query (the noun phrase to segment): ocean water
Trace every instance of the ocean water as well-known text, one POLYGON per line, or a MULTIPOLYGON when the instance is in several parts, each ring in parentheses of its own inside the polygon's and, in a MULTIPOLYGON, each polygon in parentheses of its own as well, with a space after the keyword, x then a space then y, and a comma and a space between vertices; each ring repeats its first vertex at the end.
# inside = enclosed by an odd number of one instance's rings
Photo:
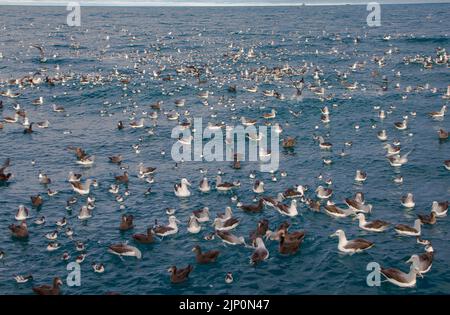
POLYGON ((450 48, 450 5, 383 5, 381 27, 369 28, 366 23, 367 10, 364 6, 234 8, 168 8, 82 7, 80 27, 67 27, 65 7, 0 7, 0 68, 1 90, 11 89, 22 94, 16 99, 3 98, 2 116, 14 115, 12 104, 19 103, 33 122, 49 119, 50 127, 25 136, 21 124, 6 124, 0 132, 0 162, 9 157, 14 178, 0 189, 0 249, 7 254, 0 262, 0 294, 32 294, 32 285, 50 282, 55 275, 65 279, 68 273, 65 266, 78 255, 73 241, 60 232, 61 249, 47 253, 45 234, 56 229, 54 222, 65 216, 75 232, 74 240, 85 242, 87 258, 81 266, 81 286, 62 286, 63 294, 101 294, 110 291, 130 294, 450 294, 449 256, 449 218, 441 218, 436 225, 423 227, 422 237, 431 241, 436 253, 431 271, 419 280, 415 288, 403 289, 384 282, 378 287, 368 287, 366 265, 373 262, 407 271, 409 267, 405 262, 411 254, 424 252, 414 237, 398 237, 392 228, 383 233, 364 232, 350 219, 333 219, 322 212, 314 213, 300 202, 298 217, 290 219, 269 208, 258 214, 248 214, 238 209, 227 194, 215 192, 201 194, 196 187, 202 177, 199 168, 207 168, 210 181, 219 169, 225 172, 223 180, 241 180, 242 186, 235 191, 242 203, 251 203, 254 196, 249 172, 259 169, 257 163, 243 162, 241 171, 232 169, 229 162, 181 163, 177 169, 170 155, 172 145, 171 130, 177 123, 166 119, 163 112, 173 109, 207 121, 237 124, 233 118, 244 116, 263 122, 261 115, 273 108, 284 130, 280 137, 295 136, 298 142, 294 152, 280 152, 280 169, 288 172, 287 178, 276 172, 277 182, 272 182, 270 174, 257 172, 257 179, 265 181, 266 195, 273 196, 296 184, 309 185, 308 197, 314 197, 314 188, 324 183, 316 177, 332 178, 333 199, 338 205, 360 190, 374 209, 369 218, 412 225, 417 214, 429 212, 432 201, 449 200, 450 174, 442 165, 450 156, 450 142, 438 142, 438 128, 450 129, 449 118, 439 121, 429 118, 427 112, 439 110, 445 102, 441 97, 450 81, 449 67, 434 65, 431 70, 417 64, 403 64, 403 57, 419 55, 434 56, 436 47, 450 48), (233 233, 247 237, 259 219, 268 218, 272 230, 285 220, 291 222, 291 231, 305 229, 307 234, 299 252, 292 256, 280 256, 276 241, 265 241, 271 258, 255 267, 248 264, 252 249, 241 246, 224 246, 219 239, 208 241, 202 237, 214 229, 206 222, 199 234, 189 234, 186 229, 190 212, 207 205, 213 217, 230 205, 241 222, 233 233), (304 75, 306 84, 314 83, 313 70, 316 65, 323 71, 322 84, 335 97, 325 102, 306 89, 302 98, 291 98, 294 91, 288 76, 279 81, 258 82, 259 93, 244 92, 241 87, 256 84, 241 77, 245 69, 289 65, 298 71, 306 62, 310 68, 304 75), (98 180, 100 186, 91 189, 97 203, 92 218, 83 222, 76 218, 85 198, 81 197, 71 213, 65 209, 67 199, 75 194, 66 180, 70 170, 98 180), (142 232, 157 219, 159 223, 167 223, 166 207, 173 207, 180 222, 179 233, 147 246, 135 245, 131 234, 142 232), (108 162, 108 156, 122 154, 130 172, 129 196, 125 198, 123 211, 107 189, 122 170, 108 162), (338 253, 337 240, 328 236, 338 229, 343 229, 349 238, 361 237, 374 241, 376 246, 366 252, 350 256, 338 253), (386 128, 390 140, 399 139, 403 154, 413 149, 408 163, 400 168, 390 167, 376 132, 386 128), (36 73, 53 76, 58 72, 71 77, 64 84, 17 87, 6 85, 6 80, 36 73), (21 242, 12 238, 8 229, 20 203, 30 208, 29 239, 21 242), (153 135, 147 134, 152 122, 147 116, 145 129, 130 129, 127 124, 130 118, 137 119, 152 111, 148 105, 160 100, 164 102, 153 135), (108 245, 126 241, 141 249, 142 259, 120 258, 107 252, 108 245), (196 243, 204 249, 218 249, 222 252, 216 264, 198 266, 191 250, 196 243), (188 281, 181 285, 171 285, 167 271, 172 264, 182 268, 188 264, 195 265, 188 281), (91 168, 79 167, 67 146, 80 146, 97 158, 91 168), (177 75, 175 69, 182 65, 208 65, 210 73, 202 76, 204 84, 189 75, 177 75), (184 176, 193 183, 192 197, 183 199, 175 197, 172 186, 184 176), (153 185, 137 178, 137 164, 157 167, 153 185), (118 229, 122 213, 134 214, 135 230, 122 233, 118 229), (51 198, 38 180, 39 169, 48 174, 52 181, 49 188, 60 192, 51 198), (358 90, 348 91, 341 84, 335 70, 348 73, 348 82, 359 82, 358 90), (321 151, 312 135, 327 135, 334 148, 329 152, 321 151), (401 207, 400 198, 408 192, 414 193, 416 205, 411 211, 401 207), (45 201, 41 210, 31 209, 30 196, 41 193, 45 201), (32 273, 34 282, 17 285, 12 275, 32 273), (405 115, 411 116, 407 131, 396 130, 393 124, 405 115), (320 122, 320 107, 330 107, 332 122, 326 125, 320 122), (286 95, 285 100, 262 96, 263 89, 274 89, 286 95), (98 75, 104 79, 96 83, 80 84, 81 75, 98 75), (355 184, 354 177, 356 169, 367 171, 368 179, 362 184, 355 184), (379 120, 374 105, 386 109, 395 106, 384 121, 379 120), (237 51, 244 48, 244 56, 234 64, 225 54, 237 51), (41 64, 38 52, 31 44, 43 45, 48 61, 41 64), (104 263, 106 271, 102 274, 93 273, 92 261, 104 263), (204 107, 196 94, 206 90, 212 93, 204 107), (132 79, 125 86, 113 74, 114 69, 132 79), (385 56, 385 66, 381 68, 371 60, 376 56, 385 56), (347 140, 353 142, 345 157, 338 156, 347 140), (48 221, 42 226, 33 225, 34 219, 43 214, 48 221), (353 72, 348 68, 356 62, 365 62, 365 68, 353 72), (404 93, 406 86, 426 86, 430 88, 404 93), (380 90, 383 74, 389 79, 389 90, 380 90), (175 108, 174 99, 186 98, 185 108, 175 108), (233 272, 235 282, 226 285, 224 278, 227 272, 233 272), (64 106, 66 113, 53 113, 52 104, 64 106), (229 83, 239 86, 236 95, 226 91, 229 83), (42 96, 44 105, 34 106, 31 101, 42 96), (404 184, 394 184, 393 177, 403 175, 404 184), (153 77, 152 72, 165 66, 160 78, 153 77), (127 125, 121 132, 115 128, 120 119, 127 125), (73 259, 64 262, 60 257, 65 250, 73 259), (244 57, 252 46, 257 58, 244 57), (330 157, 334 163, 325 167, 323 157, 330 157), (140 143, 141 152, 136 154, 131 145, 140 143), (303 111, 297 119, 288 110, 303 111), (166 75, 173 75, 174 81, 161 80, 166 75), (383 41, 384 34, 393 35, 390 41, 383 41), (372 77, 371 71, 378 71, 380 76, 372 77), (151 186, 151 195, 143 194, 151 186))

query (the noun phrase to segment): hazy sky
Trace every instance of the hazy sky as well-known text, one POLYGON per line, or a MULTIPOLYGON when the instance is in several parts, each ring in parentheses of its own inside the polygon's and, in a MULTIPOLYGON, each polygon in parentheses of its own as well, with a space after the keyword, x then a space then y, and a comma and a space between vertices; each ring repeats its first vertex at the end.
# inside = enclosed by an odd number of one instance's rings
MULTIPOLYGON (((372 1, 380 3, 428 3, 432 2, 437 3, 450 3, 450 0, 380 0, 376 1, 372 0, 294 0, 167 0, 169 1, 160 0, 83 0, 77 1, 82 5, 93 5, 97 4, 106 5, 246 5, 294 5, 303 3, 310 4, 341 4, 345 3, 354 4, 365 4, 372 1)), ((42 4, 40 5, 53 4, 65 5, 71 1, 65 0, 0 0, 0 4, 42 4)))

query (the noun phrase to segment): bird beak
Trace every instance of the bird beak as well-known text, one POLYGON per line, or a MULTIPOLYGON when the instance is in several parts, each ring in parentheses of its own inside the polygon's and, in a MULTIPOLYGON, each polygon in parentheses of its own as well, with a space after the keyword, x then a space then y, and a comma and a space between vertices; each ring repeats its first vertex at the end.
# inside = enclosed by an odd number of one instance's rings
POLYGON ((409 259, 404 263, 412 263, 411 257, 410 259, 409 259))
POLYGON ((186 181, 186 184, 190 186, 191 186, 191 183, 188 181, 186 181))
POLYGON ((328 237, 334 237, 338 235, 335 233, 332 234, 328 237))
POLYGON ((354 216, 352 219, 352 221, 354 221, 358 219, 358 216, 354 216))
POLYGON ((177 222, 179 224, 181 224, 181 222, 177 219, 174 221, 177 222))
POLYGON ((193 247, 191 251, 194 252, 195 251, 195 247, 194 249, 193 247))

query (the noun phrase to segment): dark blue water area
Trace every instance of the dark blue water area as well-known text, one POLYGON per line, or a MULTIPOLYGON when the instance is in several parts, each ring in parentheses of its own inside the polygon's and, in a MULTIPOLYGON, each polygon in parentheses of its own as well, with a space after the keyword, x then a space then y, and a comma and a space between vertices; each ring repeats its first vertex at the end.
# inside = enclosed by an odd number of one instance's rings
POLYGON ((66 23, 67 12, 64 7, 24 7, 0 6, 0 91, 21 92, 19 98, 0 97, 4 106, 0 113, 3 117, 14 115, 13 104, 20 104, 32 122, 48 120, 51 127, 24 136, 22 124, 5 124, 0 133, 0 163, 9 157, 14 178, 0 189, 0 249, 7 254, 0 262, 0 294, 32 294, 32 284, 50 283, 55 275, 65 279, 67 262, 60 258, 65 250, 74 258, 78 255, 73 240, 85 242, 87 258, 81 265, 81 287, 62 286, 63 294, 102 294, 110 290, 129 294, 450 294, 449 258, 449 218, 440 218, 436 225, 423 227, 422 237, 431 241, 436 252, 432 268, 414 288, 402 289, 385 282, 378 287, 366 286, 367 264, 373 262, 407 271, 409 267, 405 262, 410 255, 424 252, 414 237, 399 237, 392 228, 383 233, 365 232, 351 218, 335 219, 322 212, 315 213, 299 202, 299 215, 288 219, 269 207, 258 214, 248 214, 237 208, 230 195, 213 191, 203 195, 197 188, 202 175, 198 169, 207 167, 211 182, 219 169, 225 172, 224 180, 242 182, 236 193, 242 203, 251 203, 255 195, 251 190, 254 180, 247 176, 260 165, 243 161, 241 170, 232 170, 230 162, 183 162, 175 169, 170 153, 175 140, 171 138, 171 130, 177 123, 166 119, 164 113, 176 109, 185 119, 185 111, 208 122, 236 125, 241 116, 258 119, 258 124, 264 124, 262 114, 277 109, 275 120, 284 128, 280 137, 298 137, 294 152, 281 151, 277 182, 272 181, 269 173, 256 172, 256 178, 265 182, 265 195, 273 196, 296 184, 309 185, 308 197, 315 198, 315 187, 326 184, 317 177, 332 178, 333 200, 342 207, 344 199, 361 190, 374 209, 368 220, 378 219, 412 225, 418 213, 429 213, 433 201, 449 200, 450 174, 442 164, 450 158, 450 143, 438 141, 437 129, 450 129, 449 119, 434 120, 427 114, 438 110, 447 102, 442 98, 450 82, 448 66, 434 64, 431 70, 420 64, 405 64, 402 59, 417 55, 436 56, 436 47, 450 49, 450 6, 445 4, 382 6, 381 27, 367 27, 365 6, 198 8, 81 7, 81 27, 69 27, 66 23), (191 211, 207 205, 213 218, 230 205, 241 223, 232 233, 247 238, 260 219, 268 218, 272 230, 285 220, 290 222, 292 231, 305 229, 306 236, 299 252, 291 256, 279 255, 277 241, 265 241, 271 258, 256 266, 248 264, 252 249, 241 246, 224 246, 219 239, 207 241, 202 237, 214 230, 210 223, 203 223, 200 234, 188 234, 187 223, 191 211), (287 64, 298 72, 304 66, 309 69, 304 75, 306 84, 317 84, 313 77, 316 66, 321 70, 321 84, 333 98, 322 100, 306 88, 301 99, 292 97, 295 92, 288 75, 277 81, 270 75, 260 75, 258 83, 244 78, 243 73, 250 69, 282 67, 287 64), (76 217, 86 197, 80 197, 72 212, 66 211, 66 200, 75 194, 67 180, 69 170, 100 182, 91 192, 97 203, 91 219, 82 222, 76 217), (146 246, 135 244, 131 235, 143 231, 155 221, 167 223, 166 207, 173 207, 180 222, 178 234, 146 246), (122 170, 108 162, 108 156, 122 154, 130 175, 129 192, 122 210, 108 189, 122 170), (361 254, 341 255, 337 248, 337 239, 328 236, 342 228, 349 238, 361 237, 376 242, 373 248, 361 254), (390 142, 400 140, 403 153, 413 150, 406 165, 396 169, 388 164, 382 142, 375 135, 385 128, 390 142), (13 239, 8 228, 20 203, 30 208, 29 238, 26 242, 13 239), (58 238, 62 248, 52 252, 46 250, 48 241, 43 235, 56 229, 55 222, 65 216, 75 232, 74 240, 67 239, 62 230, 58 238), (58 73, 67 80, 52 87, 44 83, 32 86, 8 85, 6 81, 30 75, 55 77, 58 73), (108 245, 126 241, 142 250, 142 259, 120 258, 107 252, 108 245), (198 243, 204 250, 218 249, 222 252, 214 265, 197 265, 191 248, 198 243), (172 286, 167 270, 171 265, 182 266, 195 265, 188 282, 172 286), (67 146, 80 146, 95 157, 94 166, 87 168, 79 166, 67 146), (183 65, 208 66, 210 73, 201 75, 207 83, 199 83, 194 76, 174 72, 183 65), (185 176, 193 183, 192 197, 180 199, 173 194, 173 185, 185 176), (156 167, 155 183, 149 184, 136 176, 139 162, 156 167), (118 227, 123 213, 134 214, 135 230, 121 233, 118 227), (40 169, 51 178, 50 188, 60 193, 50 198, 37 178, 40 169), (164 101, 155 127, 147 115, 155 101, 164 101), (312 135, 322 135, 333 144, 333 151, 321 151, 312 135), (416 207, 406 211, 399 201, 408 191, 414 194, 416 207), (348 71, 348 83, 358 82, 358 88, 352 91, 345 89, 337 75, 348 71), (33 273, 34 282, 17 285, 12 275, 33 273), (31 208, 30 197, 39 193, 45 198, 41 210, 31 208), (129 129, 128 121, 145 117, 146 129, 129 129), (402 121, 404 115, 409 115, 409 128, 403 132, 394 128, 394 122, 402 121), (354 178, 357 168, 366 171, 369 178, 362 184, 356 184, 354 178), (285 100, 263 96, 262 91, 273 89, 284 94, 285 100), (320 108, 330 108, 331 123, 320 122, 320 108), (105 263, 105 273, 95 274, 90 264, 95 261, 105 263), (47 62, 40 63, 38 50, 32 44, 44 46, 47 62), (197 94, 206 90, 210 92, 207 106, 203 106, 197 94), (380 120, 374 105, 391 112, 385 120, 380 120), (243 56, 235 63, 225 54, 236 53, 244 48, 243 56), (33 224, 34 219, 43 215, 48 221, 43 227, 33 224), (383 74, 389 79, 389 90, 380 91, 383 74), (233 272, 235 282, 226 285, 224 278, 227 272, 233 272), (81 85, 82 75, 102 77, 81 85), (245 92, 241 87, 258 85, 258 93, 245 92), (52 104, 63 106, 66 113, 53 113, 52 104), (366 63, 364 68, 353 71, 349 68, 356 62, 366 63), (382 68, 372 60, 376 56, 386 58, 382 68), (175 107, 174 100, 186 99, 185 108, 175 107), (32 106, 32 101, 42 95, 44 105, 32 106), (236 95, 226 91, 229 84, 237 84, 236 95), (395 175, 403 175, 403 185, 392 182, 395 175), (115 126, 120 119, 127 127, 120 132, 115 126), (246 58, 249 48, 254 48, 255 58, 246 58), (122 84, 118 76, 130 77, 130 83, 122 84), (325 166, 322 158, 332 158, 333 164, 325 166), (132 148, 132 144, 141 144, 139 155, 132 148), (291 115, 289 111, 302 112, 298 118, 291 115), (280 170, 285 170, 289 176, 281 177, 280 170), (149 195, 143 195, 150 186, 153 192, 149 195), (346 141, 352 141, 352 147, 343 146, 346 141), (348 155, 343 157, 339 154, 343 148, 348 155), (174 80, 162 81, 169 74, 174 80), (392 40, 382 40, 389 33, 392 40), (152 76, 159 69, 160 78, 152 76))

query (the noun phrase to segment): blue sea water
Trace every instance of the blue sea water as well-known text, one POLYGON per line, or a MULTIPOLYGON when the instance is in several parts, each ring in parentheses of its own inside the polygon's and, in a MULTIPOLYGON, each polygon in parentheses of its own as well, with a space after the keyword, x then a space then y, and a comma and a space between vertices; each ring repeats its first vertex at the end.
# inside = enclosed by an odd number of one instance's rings
MULTIPOLYGON (((214 230, 208 222, 197 236, 186 232, 187 221, 191 211, 207 205, 213 217, 230 205, 241 222, 233 233, 247 237, 260 218, 268 218, 272 230, 287 219, 269 208, 257 215, 242 213, 230 199, 230 195, 213 191, 204 195, 194 188, 191 198, 179 199, 173 195, 173 184, 186 176, 196 187, 202 176, 198 168, 208 168, 211 179, 220 168, 225 172, 224 180, 241 180, 237 194, 242 203, 251 203, 254 196, 249 172, 258 169, 258 164, 243 161, 241 170, 233 170, 228 162, 182 163, 175 170, 170 154, 172 144, 171 131, 176 124, 160 113, 154 135, 150 136, 147 129, 116 130, 117 121, 145 117, 144 112, 151 112, 149 104, 162 100, 164 112, 175 108, 174 99, 186 98, 186 108, 193 117, 202 117, 204 121, 238 124, 231 116, 256 118, 262 123, 261 114, 277 109, 276 121, 283 126, 282 136, 299 137, 294 153, 281 152, 280 168, 289 174, 272 183, 269 173, 257 173, 257 178, 266 182, 266 195, 273 196, 296 184, 309 185, 311 198, 317 185, 325 184, 316 177, 332 178, 333 199, 337 204, 361 190, 374 208, 370 218, 412 225, 416 215, 430 211, 432 201, 449 200, 449 174, 442 162, 450 158, 450 143, 437 141, 438 128, 450 129, 448 117, 441 121, 432 120, 426 113, 439 110, 445 102, 441 97, 450 83, 449 67, 436 65, 428 70, 417 64, 403 64, 403 57, 418 55, 434 56, 436 47, 450 48, 450 5, 396 5, 382 6, 382 27, 368 28, 366 6, 202 8, 168 8, 82 7, 80 27, 67 27, 65 7, 22 7, 0 6, 0 67, 1 91, 8 89, 7 80, 39 72, 53 76, 58 72, 73 75, 65 84, 9 87, 22 94, 16 99, 3 98, 2 116, 13 116, 12 104, 17 103, 26 110, 31 121, 50 120, 50 127, 25 136, 20 124, 6 124, 0 132, 0 162, 11 157, 14 177, 8 185, 0 187, 0 247, 7 255, 0 262, 0 294, 31 294, 32 284, 50 283, 55 275, 65 279, 67 262, 60 259, 64 250, 77 257, 74 243, 61 233, 58 240, 62 245, 58 251, 47 252, 45 234, 55 229, 55 221, 65 216, 75 231, 74 240, 85 241, 87 257, 81 268, 81 287, 62 286, 63 294, 101 294, 110 291, 130 294, 450 294, 449 256, 449 218, 440 219, 436 225, 423 227, 423 238, 430 240, 436 252, 432 268, 414 288, 402 289, 386 283, 370 288, 366 283, 366 265, 373 261, 406 271, 410 268, 405 262, 411 254, 424 252, 414 237, 397 237, 392 228, 384 233, 363 232, 352 219, 334 219, 323 213, 313 213, 299 202, 299 216, 288 220, 292 230, 306 229, 306 237, 299 252, 287 258, 278 254, 278 242, 266 241, 271 258, 255 267, 249 264, 250 249, 239 246, 225 246, 217 239, 207 242, 202 236, 214 230), (302 99, 290 98, 294 91, 289 80, 258 82, 259 93, 244 92, 241 87, 253 84, 240 76, 245 69, 281 66, 287 63, 297 69, 312 63, 323 71, 322 81, 328 92, 336 94, 332 100, 323 102, 306 90, 302 99), (65 209, 67 199, 74 194, 67 180, 68 171, 82 172, 84 178, 96 178, 100 185, 91 191, 97 202, 93 217, 84 223, 77 219, 78 211, 85 199, 81 197, 71 213, 65 209), (133 244, 132 233, 142 232, 157 219, 161 223, 167 223, 166 207, 174 207, 181 224, 179 233, 147 246, 133 244), (12 239, 8 228, 20 203, 31 209, 30 196, 39 193, 44 196, 44 206, 38 211, 32 208, 29 223, 30 237, 27 242, 12 239), (108 188, 122 171, 108 161, 108 156, 122 154, 131 176, 125 210, 121 210, 108 188), (328 237, 337 229, 343 229, 349 238, 363 237, 375 242, 375 246, 365 253, 349 256, 338 253, 336 239, 328 237), (387 129, 389 140, 400 139, 403 154, 413 149, 408 163, 400 168, 390 167, 376 132, 387 129), (142 249, 143 259, 120 258, 107 252, 109 244, 126 241, 142 249), (221 253, 217 263, 205 266, 197 265, 191 249, 197 243, 204 249, 219 249, 221 253), (204 84, 189 75, 176 75, 175 69, 183 64, 209 66, 211 71, 204 84), (167 268, 173 265, 183 267, 188 264, 195 265, 189 281, 181 285, 170 284, 167 268), (69 145, 80 146, 97 158, 93 167, 83 168, 76 164, 74 155, 66 150, 69 145), (345 72, 357 61, 366 63, 365 68, 349 74, 349 81, 361 85, 356 91, 345 91, 334 70, 345 72), (139 162, 158 168, 152 185, 136 177, 139 162), (257 56, 254 60, 243 57, 234 64, 224 54, 243 48, 247 52, 252 46, 257 56), (122 233, 118 229, 122 213, 134 214, 135 230, 122 233), (60 191, 55 197, 47 197, 46 188, 37 182, 40 169, 53 179, 49 188, 60 191), (312 134, 328 135, 335 148, 330 152, 321 152, 312 134), (392 124, 413 111, 417 112, 406 131, 396 130, 392 124), (399 199, 408 192, 415 194, 416 208, 405 211, 399 199), (406 101, 401 98, 405 87, 427 85, 439 89, 435 94, 428 89, 409 93, 406 101), (81 85, 80 76, 97 74, 103 77, 102 83, 81 85), (384 121, 380 121, 373 106, 395 107, 384 121), (33 273, 34 282, 17 285, 12 275, 33 273), (260 90, 274 89, 287 95, 285 100, 262 96, 260 90), (331 109, 331 124, 320 123, 320 108, 326 105, 331 109), (355 169, 365 170, 369 176, 365 184, 354 184, 355 169), (126 86, 115 79, 109 80, 114 69, 132 79, 126 86), (197 95, 200 90, 210 90, 209 107, 202 105, 197 95), (162 76, 171 74, 176 80, 164 81, 151 75, 163 65, 162 76), (48 61, 40 64, 38 51, 31 44, 43 45, 48 61), (93 273, 92 261, 105 263, 105 274, 93 273), (338 156, 346 141, 354 142, 346 157, 338 156), (371 60, 375 56, 385 56, 386 64, 382 69, 371 60), (382 74, 389 79, 389 91, 380 92, 382 74), (45 226, 36 226, 31 222, 43 214, 47 219, 45 226), (65 106, 66 114, 52 112, 51 103, 65 106), (233 272, 235 282, 226 285, 224 278, 227 272, 233 272), (228 84, 237 84, 238 92, 234 95, 227 92, 228 84), (45 104, 36 107, 30 103, 41 95, 45 104), (398 173, 404 177, 404 184, 394 184, 393 179, 398 173), (325 156, 334 160, 330 167, 322 164, 325 156), (299 118, 290 115, 289 109, 303 112, 299 118), (141 152, 137 155, 130 146, 141 144, 141 152), (384 34, 392 34, 392 41, 383 41, 384 34), (394 83, 400 83, 402 91, 394 89, 394 83), (378 71, 380 76, 372 78, 371 71, 378 71), (143 195, 151 185, 153 194, 143 195), (236 111, 230 112, 230 103, 235 104, 236 111)), ((311 69, 305 76, 306 83, 314 82, 311 69)))

